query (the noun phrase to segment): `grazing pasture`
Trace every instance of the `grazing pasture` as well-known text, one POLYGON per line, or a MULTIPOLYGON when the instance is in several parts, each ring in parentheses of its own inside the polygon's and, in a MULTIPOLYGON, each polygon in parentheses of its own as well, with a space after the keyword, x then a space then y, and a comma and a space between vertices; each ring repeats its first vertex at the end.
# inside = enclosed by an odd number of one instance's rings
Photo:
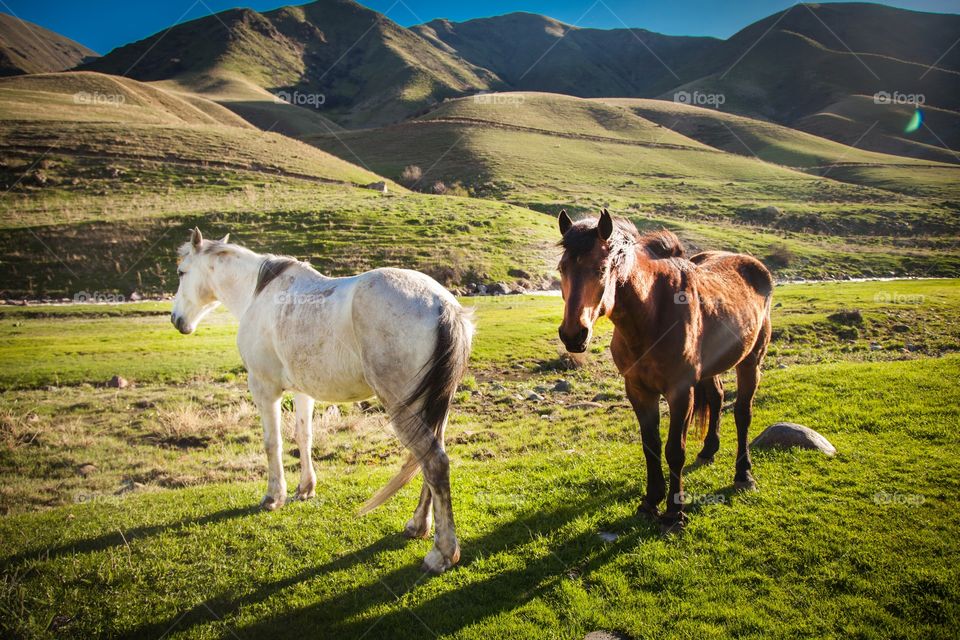
MULTIPOLYGON (((840 452, 832 460, 811 452, 753 452, 758 493, 734 494, 730 483, 735 450, 730 377, 717 462, 686 473, 692 520, 682 535, 666 538, 634 512, 643 493, 644 463, 639 431, 607 352, 610 324, 602 321, 587 360, 572 370, 555 337, 563 304, 553 296, 515 296, 464 300, 477 308, 478 330, 470 373, 458 392, 447 439, 462 558, 458 567, 434 579, 418 570, 430 541, 408 541, 399 534, 419 493, 418 479, 371 515, 357 518, 358 507, 394 474, 404 455, 377 405, 316 408, 317 498, 267 513, 256 509, 266 483, 260 431, 233 341, 235 324, 225 312, 215 312, 193 337, 181 337, 169 324, 169 303, 0 307, 1 520, 2 622, 7 637, 304 637, 570 637, 605 628, 638 638, 703 636, 950 637, 960 620, 956 453, 960 447, 960 331, 953 321, 960 306, 957 280, 784 284, 774 291, 774 336, 756 403, 752 436, 779 419, 799 422, 822 432, 840 452), (115 374, 131 381, 123 390, 104 385, 115 374)), ((289 485, 296 483, 299 461, 288 417, 283 457, 289 485)))

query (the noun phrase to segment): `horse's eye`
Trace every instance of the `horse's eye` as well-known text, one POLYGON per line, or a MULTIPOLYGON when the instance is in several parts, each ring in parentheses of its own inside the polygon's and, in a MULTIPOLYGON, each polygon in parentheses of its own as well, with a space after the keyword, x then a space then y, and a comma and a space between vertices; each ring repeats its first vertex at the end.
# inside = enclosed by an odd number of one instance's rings
POLYGON ((178 278, 182 278, 183 277, 185 273, 183 270, 179 269, 178 270, 177 272, 178 278))

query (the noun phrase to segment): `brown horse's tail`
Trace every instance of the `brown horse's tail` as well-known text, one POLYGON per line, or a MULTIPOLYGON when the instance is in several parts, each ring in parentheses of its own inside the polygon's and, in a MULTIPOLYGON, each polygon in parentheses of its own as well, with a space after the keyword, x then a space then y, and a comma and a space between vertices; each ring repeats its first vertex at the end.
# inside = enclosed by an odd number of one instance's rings
POLYGON ((707 389, 706 384, 712 384, 712 379, 708 378, 697 383, 694 388, 694 401, 692 425, 694 426, 694 438, 701 441, 705 439, 707 428, 710 418, 710 407, 707 398, 707 389))
POLYGON ((431 360, 425 365, 416 387, 403 402, 403 407, 419 407, 417 415, 394 426, 398 432, 407 430, 407 438, 415 443, 408 458, 395 476, 362 506, 360 516, 368 513, 390 498, 415 476, 421 467, 421 457, 438 441, 442 442, 443 432, 452 399, 466 371, 470 354, 474 327, 471 317, 473 309, 464 309, 456 302, 443 304, 437 327, 437 339, 431 360))

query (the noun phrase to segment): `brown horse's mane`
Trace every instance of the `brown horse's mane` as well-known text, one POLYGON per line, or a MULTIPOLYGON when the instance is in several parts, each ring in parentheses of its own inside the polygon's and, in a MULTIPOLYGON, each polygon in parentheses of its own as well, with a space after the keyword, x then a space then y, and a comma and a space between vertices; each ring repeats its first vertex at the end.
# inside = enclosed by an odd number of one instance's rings
MULTIPOLYGON (((611 268, 616 270, 622 279, 628 274, 623 272, 632 269, 632 260, 638 247, 651 259, 656 260, 685 257, 685 250, 679 238, 672 232, 666 229, 641 234, 632 221, 622 217, 613 217, 614 227, 613 233, 607 242, 610 259, 609 263, 611 268)), ((566 233, 560 242, 560 246, 573 258, 589 253, 600 239, 597 233, 598 219, 589 219, 576 222, 566 233)))

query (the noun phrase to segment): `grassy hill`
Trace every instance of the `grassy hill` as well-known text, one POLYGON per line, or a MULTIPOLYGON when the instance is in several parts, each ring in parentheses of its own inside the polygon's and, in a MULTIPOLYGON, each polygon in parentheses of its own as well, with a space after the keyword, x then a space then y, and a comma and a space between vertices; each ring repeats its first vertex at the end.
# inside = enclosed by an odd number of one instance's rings
POLYGON ((813 132, 863 148, 956 162, 956 155, 949 151, 960 144, 954 118, 960 106, 960 71, 955 50, 950 49, 960 25, 960 16, 921 13, 865 4, 796 5, 744 29, 726 42, 732 56, 713 72, 680 85, 658 96, 670 100, 677 92, 723 95, 722 109, 803 128, 805 119, 820 120, 825 113, 843 117, 832 126, 815 127, 813 132), (875 103, 872 96, 881 92, 906 96, 922 95, 924 109, 951 113, 907 135, 904 130, 913 112, 902 105, 875 103), (892 145, 890 139, 902 139, 906 142, 892 145), (946 54, 935 66, 936 55, 946 54))
POLYGON ((91 69, 172 84, 184 91, 198 92, 228 107, 259 127, 300 137, 329 134, 341 125, 349 128, 388 125, 427 111, 444 99, 489 90, 541 91, 587 97, 672 97, 675 93, 722 94, 724 110, 794 126, 860 148, 956 163, 958 95, 960 63, 952 41, 960 28, 960 15, 922 13, 863 3, 799 4, 750 25, 727 40, 662 35, 640 29, 586 30, 544 16, 517 13, 456 23, 439 19, 407 29, 351 0, 321 0, 310 4, 262 13, 240 8, 186 23, 116 50, 86 66, 91 69), (903 131, 912 114, 899 104, 874 104, 850 110, 850 99, 877 94, 922 95, 930 116, 924 126, 909 134, 903 131), (294 96, 293 104, 277 105, 273 94, 294 96))
POLYGON ((0 13, 0 76, 6 76, 59 71, 71 69, 85 60, 96 57, 96 53, 88 48, 66 37, 34 24, 5 13, 0 13))
MULTIPOLYGON (((694 106, 662 100, 602 98, 601 102, 626 108, 634 113, 715 148, 732 153, 759 158, 767 162, 793 167, 815 175, 828 175, 834 179, 915 195, 960 199, 960 165, 936 162, 864 150, 774 123, 723 112, 715 109, 694 106)), ((950 157, 945 150, 941 155, 950 157)))
POLYGON ((844 97, 813 114, 800 119, 793 124, 795 128, 850 145, 896 155, 914 157, 944 162, 959 163, 960 159, 952 143, 960 139, 960 111, 923 106, 924 127, 920 132, 908 133, 904 130, 916 111, 912 105, 877 105, 872 95, 853 95, 844 97))
POLYGON ((71 297, 81 291, 160 293, 174 287, 174 252, 188 228, 197 225, 212 233, 227 233, 257 250, 291 254, 310 259, 320 268, 337 275, 388 264, 422 268, 452 286, 470 281, 518 280, 511 270, 537 282, 552 270, 553 222, 536 213, 504 204, 410 193, 390 181, 388 195, 360 187, 383 179, 378 175, 289 137, 257 130, 221 106, 194 96, 185 97, 133 80, 92 73, 64 73, 0 79, 0 145, 5 150, 0 177, 5 193, 0 201, 0 245, 4 295, 71 297), (423 247, 425 236, 436 240, 423 247))
POLYGON ((195 91, 207 93, 244 114, 246 109, 262 109, 262 104, 248 105, 250 88, 236 85, 246 82, 275 94, 322 96, 311 102, 304 102, 302 109, 321 109, 323 115, 346 124, 382 123, 397 120, 444 96, 486 88, 494 79, 492 75, 427 44, 423 39, 380 14, 349 0, 321 0, 309 4, 260 13, 247 9, 234 9, 179 25, 141 41, 126 45, 87 65, 89 69, 130 76, 142 80, 173 80, 195 91))
POLYGON ((669 36, 640 29, 619 29, 605 30, 581 28, 544 16, 526 13, 512 13, 504 15, 458 22, 435 20, 412 28, 441 50, 450 52, 494 73, 511 89, 569 94, 583 97, 619 95, 653 95, 702 73, 702 64, 722 48, 722 42, 713 38, 669 36))
MULTIPOLYGON (((717 149, 637 114, 625 106, 553 94, 510 92, 450 100, 429 113, 400 125, 306 138, 310 142, 344 158, 356 156, 377 172, 398 180, 406 165, 419 165, 425 172, 417 188, 430 187, 437 179, 448 185, 460 184, 476 196, 499 199, 554 214, 561 207, 591 214, 603 205, 634 218, 643 227, 669 226, 680 232, 693 246, 749 251, 768 260, 782 275, 883 274, 904 269, 949 273, 957 266, 947 251, 958 230, 952 165, 918 166, 845 166, 844 171, 865 171, 865 177, 844 175, 844 182, 749 156, 717 149), (903 180, 923 175, 926 183, 908 187, 903 180), (782 265, 773 255, 783 251, 792 256, 782 265), (909 237, 906 243, 891 236, 909 237)), ((842 153, 847 148, 824 140, 814 154, 842 153)), ((889 160, 885 155, 865 153, 857 157, 863 162, 889 160)), ((813 136, 797 135, 809 145, 813 136)))

